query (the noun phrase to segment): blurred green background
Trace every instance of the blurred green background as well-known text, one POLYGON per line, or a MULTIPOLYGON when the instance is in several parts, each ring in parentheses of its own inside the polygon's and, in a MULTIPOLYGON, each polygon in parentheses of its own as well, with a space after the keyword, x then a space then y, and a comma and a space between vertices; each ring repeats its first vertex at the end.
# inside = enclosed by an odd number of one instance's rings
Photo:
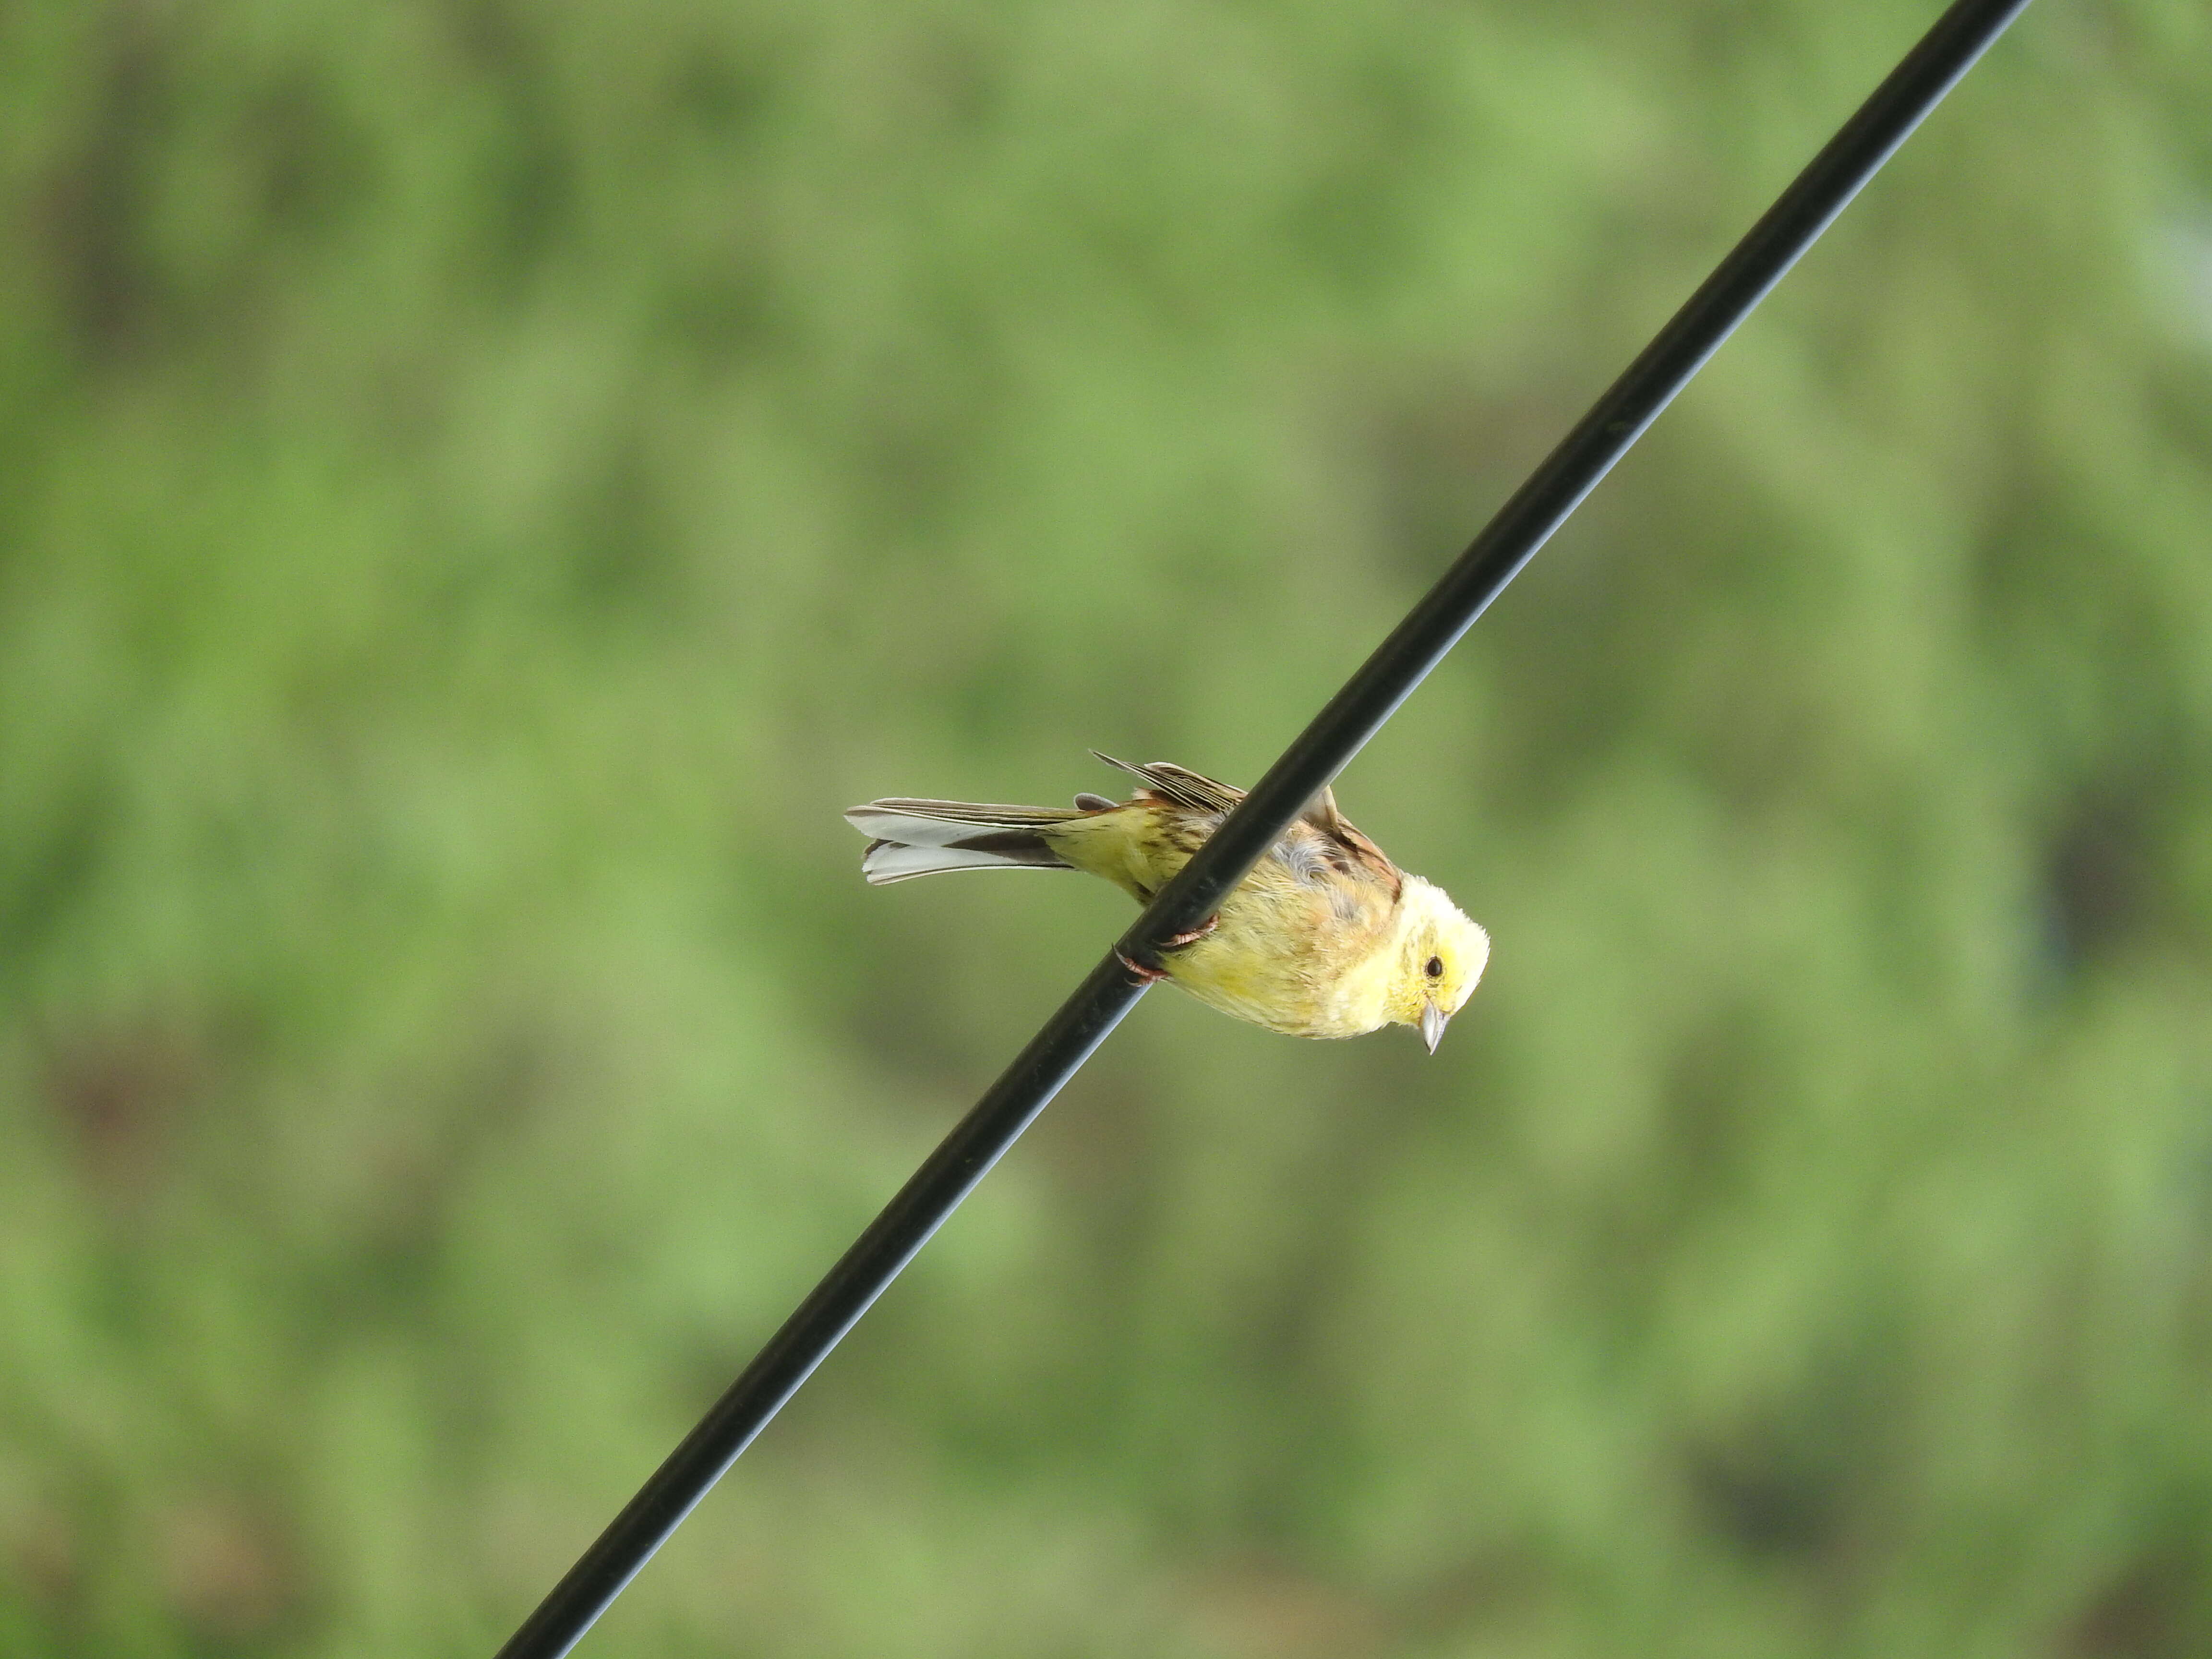
MULTIPOLYGON (((488 1655, 1125 921, 1103 884, 1022 875, 865 889, 841 807, 884 793, 1048 802, 1114 785, 1087 745, 1250 780, 1934 14, 1933 0, 1048 4, 744 0, 33 0, 0 9, 0 1652, 14 1656, 488 1655)), ((592 1635, 594 1655, 1356 1659, 1370 1656, 2178 1656, 2212 1651, 2212 28, 2189 0, 2047 0, 1996 51, 1340 784, 1348 812, 1492 928, 1492 976, 1433 1062, 1410 1033, 1304 1045, 1152 996, 592 1635)))

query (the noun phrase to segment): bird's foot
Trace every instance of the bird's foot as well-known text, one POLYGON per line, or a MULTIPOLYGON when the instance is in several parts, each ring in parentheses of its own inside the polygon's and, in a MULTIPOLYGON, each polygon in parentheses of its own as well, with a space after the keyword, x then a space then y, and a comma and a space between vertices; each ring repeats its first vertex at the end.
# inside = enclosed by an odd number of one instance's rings
POLYGON ((1170 976, 1165 969, 1148 966, 1135 960, 1126 953, 1117 950, 1115 954, 1124 968, 1127 969, 1138 985, 1147 987, 1170 976))
POLYGON ((1188 946, 1212 933, 1218 926, 1219 918, 1218 915, 1208 918, 1196 927, 1171 936, 1162 943, 1161 949, 1176 949, 1188 946))
MULTIPOLYGON (((1218 927, 1218 915, 1208 918, 1198 927, 1170 936, 1156 947, 1162 951, 1186 947, 1211 934, 1218 927)), ((1147 965, 1117 950, 1116 957, 1139 984, 1148 986, 1169 976, 1168 969, 1147 965)))

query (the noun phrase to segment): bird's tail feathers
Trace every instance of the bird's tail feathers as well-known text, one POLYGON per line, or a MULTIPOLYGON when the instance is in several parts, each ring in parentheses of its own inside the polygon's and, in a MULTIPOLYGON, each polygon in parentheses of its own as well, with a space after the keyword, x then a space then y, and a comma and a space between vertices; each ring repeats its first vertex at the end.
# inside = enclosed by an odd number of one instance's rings
POLYGON ((1080 811, 896 798, 877 800, 849 810, 844 816, 857 829, 873 838, 863 858, 863 875, 871 884, 885 884, 924 875, 962 869, 1072 867, 1054 853, 1040 831, 1046 827, 1087 815, 1080 811))

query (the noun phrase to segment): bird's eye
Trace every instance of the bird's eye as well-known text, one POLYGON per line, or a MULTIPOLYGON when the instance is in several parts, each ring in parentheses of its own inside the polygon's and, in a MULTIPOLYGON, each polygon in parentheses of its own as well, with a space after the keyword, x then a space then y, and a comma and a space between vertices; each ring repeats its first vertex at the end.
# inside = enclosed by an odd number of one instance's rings
POLYGON ((1444 972, 1443 964, 1439 956, 1431 956, 1426 963, 1425 971, 1427 976, 1431 979, 1440 979, 1444 972))

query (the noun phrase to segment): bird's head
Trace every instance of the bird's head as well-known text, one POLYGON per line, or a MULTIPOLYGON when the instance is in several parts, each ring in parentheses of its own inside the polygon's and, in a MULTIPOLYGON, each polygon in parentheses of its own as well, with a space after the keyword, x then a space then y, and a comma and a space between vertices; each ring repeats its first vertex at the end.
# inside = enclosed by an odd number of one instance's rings
POLYGON ((1484 929, 1457 908, 1442 890, 1418 876, 1407 876, 1401 904, 1401 928, 1400 951, 1389 1001, 1390 1020, 1418 1028, 1431 1053, 1434 1053, 1449 1021, 1467 1002, 1481 978, 1489 957, 1490 941, 1484 929))

